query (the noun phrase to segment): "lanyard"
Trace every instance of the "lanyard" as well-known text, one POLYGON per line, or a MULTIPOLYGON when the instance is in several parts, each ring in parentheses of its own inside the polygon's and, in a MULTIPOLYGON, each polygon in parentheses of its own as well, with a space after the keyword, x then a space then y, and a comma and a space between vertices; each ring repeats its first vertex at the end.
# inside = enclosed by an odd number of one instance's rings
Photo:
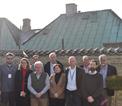
POLYGON ((75 70, 72 74, 70 69, 70 71, 70 79, 73 80, 75 74, 75 70))

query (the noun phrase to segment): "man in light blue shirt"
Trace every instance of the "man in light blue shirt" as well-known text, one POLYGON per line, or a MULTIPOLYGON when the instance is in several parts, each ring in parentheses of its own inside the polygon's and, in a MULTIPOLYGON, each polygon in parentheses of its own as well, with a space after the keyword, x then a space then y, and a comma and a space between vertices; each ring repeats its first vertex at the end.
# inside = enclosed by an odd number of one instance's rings
POLYGON ((112 99, 111 96, 114 96, 114 90, 107 87, 106 83, 107 77, 111 76, 115 75, 113 76, 117 75, 117 72, 116 67, 113 66, 108 64, 107 57, 105 54, 103 54, 99 56, 99 60, 100 66, 98 68, 99 73, 103 76, 103 80, 104 94, 108 100, 108 105, 106 106, 111 106, 112 99))
POLYGON ((44 72, 43 63, 41 61, 37 61, 36 63, 35 61, 34 68, 36 70, 29 75, 28 82, 28 89, 30 90, 31 94, 31 106, 48 106, 48 94, 47 92, 50 87, 49 79, 49 75, 48 74, 44 72))

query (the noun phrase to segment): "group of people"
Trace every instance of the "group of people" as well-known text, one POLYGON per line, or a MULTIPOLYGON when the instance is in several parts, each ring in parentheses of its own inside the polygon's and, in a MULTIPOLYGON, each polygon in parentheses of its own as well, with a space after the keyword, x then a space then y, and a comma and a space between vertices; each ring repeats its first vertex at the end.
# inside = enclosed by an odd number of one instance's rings
POLYGON ((49 54, 49 62, 48 62, 44 65, 42 61, 39 60, 39 56, 38 55, 34 55, 33 57, 34 61, 31 66, 29 61, 26 57, 21 59, 19 64, 15 65, 13 61, 14 59, 14 54, 12 53, 7 53, 5 57, 5 63, 1 65, 0 66, 0 100, 1 106, 111 106, 111 96, 114 96, 114 90, 108 88, 106 82, 107 77, 110 76, 117 75, 117 72, 116 67, 113 66, 108 64, 107 60, 107 56, 104 54, 100 55, 98 59, 99 61, 99 66, 98 64, 95 60, 86 55, 82 57, 83 63, 82 65, 78 66, 77 61, 75 56, 69 56, 68 61, 69 66, 65 68, 63 64, 59 61, 57 59, 55 52, 53 52, 49 54))

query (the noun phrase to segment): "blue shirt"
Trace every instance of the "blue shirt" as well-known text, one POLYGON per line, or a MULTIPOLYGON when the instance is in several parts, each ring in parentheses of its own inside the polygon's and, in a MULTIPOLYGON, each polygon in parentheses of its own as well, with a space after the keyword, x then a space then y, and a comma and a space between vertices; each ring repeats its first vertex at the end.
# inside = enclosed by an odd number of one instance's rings
POLYGON ((103 77, 103 88, 106 88, 106 81, 108 68, 108 65, 104 65, 106 66, 102 66, 100 69, 100 73, 103 77))

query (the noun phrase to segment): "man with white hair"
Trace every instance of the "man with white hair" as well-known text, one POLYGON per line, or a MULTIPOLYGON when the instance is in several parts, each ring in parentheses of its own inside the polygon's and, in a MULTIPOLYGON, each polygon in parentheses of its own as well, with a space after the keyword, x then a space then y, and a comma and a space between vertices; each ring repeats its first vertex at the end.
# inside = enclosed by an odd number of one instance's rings
POLYGON ((47 73, 44 72, 43 63, 41 61, 37 61, 36 63, 35 61, 34 68, 36 70, 29 75, 28 82, 28 89, 30 90, 31 94, 31 106, 48 106, 48 95, 47 91, 49 90, 50 85, 49 81, 49 77, 47 73))
POLYGON ((63 67, 62 63, 57 60, 57 57, 55 52, 51 52, 49 55, 49 61, 45 64, 44 68, 45 72, 47 72, 49 76, 54 73, 53 66, 56 64, 60 64, 62 68, 63 68, 63 67))
POLYGON ((86 55, 85 54, 82 58, 83 64, 79 66, 84 69, 85 73, 88 73, 89 69, 88 67, 90 62, 90 57, 86 55))
POLYGON ((114 90, 108 88, 106 84, 106 81, 107 77, 117 75, 117 72, 116 67, 108 64, 107 57, 105 54, 103 54, 99 56, 99 60, 100 66, 99 64, 97 71, 98 69, 99 73, 103 76, 103 86, 105 93, 105 95, 109 102, 108 101, 108 106, 111 106, 111 99, 112 101, 111 96, 114 96, 114 90))

